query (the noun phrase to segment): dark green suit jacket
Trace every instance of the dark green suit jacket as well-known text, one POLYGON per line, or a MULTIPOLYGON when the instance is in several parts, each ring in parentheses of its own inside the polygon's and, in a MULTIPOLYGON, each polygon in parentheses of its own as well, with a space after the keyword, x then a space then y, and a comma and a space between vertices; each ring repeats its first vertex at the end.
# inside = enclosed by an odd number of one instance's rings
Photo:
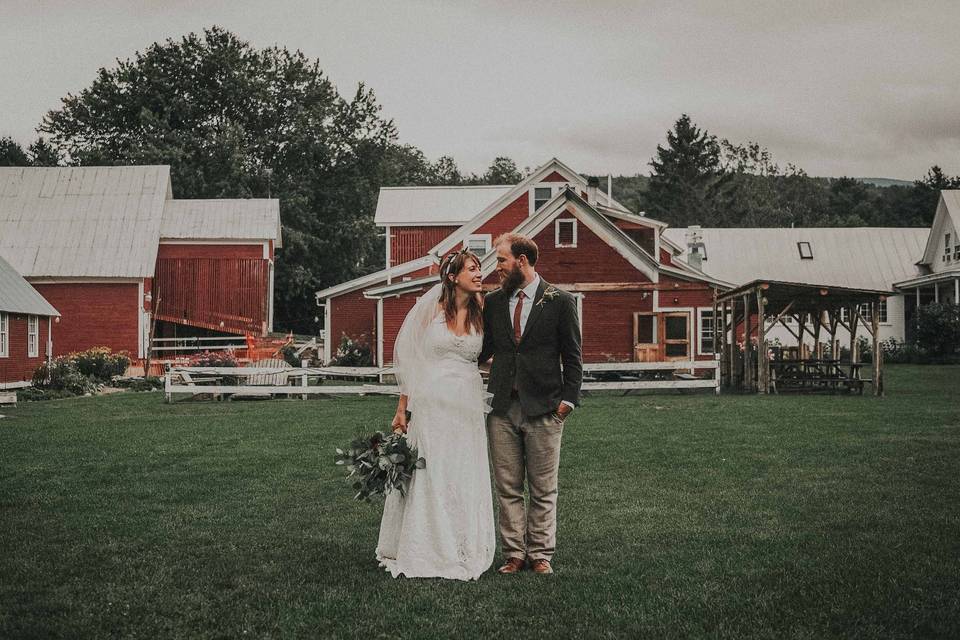
POLYGON ((494 412, 505 413, 509 408, 515 381, 523 413, 528 416, 539 416, 556 410, 563 399, 575 405, 579 404, 582 379, 581 338, 576 300, 571 294, 551 286, 542 277, 520 342, 515 341, 512 320, 509 311, 509 297, 500 289, 486 295, 484 310, 484 339, 479 361, 483 363, 493 356, 488 389, 494 396, 492 403, 494 412), (550 293, 545 297, 544 292, 549 289, 550 293))

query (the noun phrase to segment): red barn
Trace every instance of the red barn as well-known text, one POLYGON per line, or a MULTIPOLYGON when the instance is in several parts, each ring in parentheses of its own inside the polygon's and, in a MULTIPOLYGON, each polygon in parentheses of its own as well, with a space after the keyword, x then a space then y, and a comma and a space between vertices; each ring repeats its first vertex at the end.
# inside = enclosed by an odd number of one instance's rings
POLYGON ((0 256, 0 389, 28 386, 34 372, 51 354, 53 320, 60 315, 48 302, 0 256))
POLYGON ((0 254, 61 313, 54 356, 101 345, 143 358, 150 325, 156 319, 159 336, 178 325, 181 336, 211 331, 227 334, 264 334, 271 329, 274 249, 280 246, 279 203, 275 200, 174 200, 168 166, 0 168, 0 254))
POLYGON ((386 228, 387 269, 316 293, 318 301, 325 308, 326 354, 328 361, 342 334, 367 341, 375 352, 377 365, 388 365, 392 359, 393 343, 403 319, 419 295, 435 282, 438 257, 466 245, 482 256, 486 288, 497 287, 492 240, 510 230, 533 237, 541 251, 537 269, 547 281, 574 294, 578 300, 583 336, 583 354, 586 362, 712 358, 714 288, 727 285, 680 261, 681 248, 663 237, 666 224, 632 213, 555 158, 515 186, 487 188, 494 199, 478 210, 475 202, 483 191, 475 187, 382 190, 376 222, 386 228), (396 255, 410 247, 427 247, 420 257, 397 264, 396 255), (405 192, 410 203, 397 202, 405 192), (435 242, 438 228, 444 239, 435 242), (398 211, 408 219, 405 225, 398 211))

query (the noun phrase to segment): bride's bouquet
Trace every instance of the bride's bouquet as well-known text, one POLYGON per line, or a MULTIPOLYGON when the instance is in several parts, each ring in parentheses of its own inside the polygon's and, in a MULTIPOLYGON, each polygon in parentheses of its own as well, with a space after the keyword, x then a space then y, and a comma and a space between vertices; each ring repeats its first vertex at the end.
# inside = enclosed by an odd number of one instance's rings
POLYGON ((426 464, 425 458, 418 457, 416 448, 411 448, 405 434, 397 433, 385 434, 379 431, 370 435, 354 439, 348 447, 336 449, 335 463, 346 467, 348 472, 347 479, 354 479, 352 486, 357 492, 355 499, 370 502, 371 496, 384 496, 395 489, 405 496, 405 489, 415 470, 424 468, 426 464))

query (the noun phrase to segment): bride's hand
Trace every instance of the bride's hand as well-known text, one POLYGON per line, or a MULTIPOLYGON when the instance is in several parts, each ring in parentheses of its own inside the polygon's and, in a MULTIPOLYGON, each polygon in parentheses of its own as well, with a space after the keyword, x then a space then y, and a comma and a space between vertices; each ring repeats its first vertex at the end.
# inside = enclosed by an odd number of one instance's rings
POLYGON ((393 419, 391 426, 394 432, 407 433, 407 421, 406 417, 405 412, 397 411, 393 419))

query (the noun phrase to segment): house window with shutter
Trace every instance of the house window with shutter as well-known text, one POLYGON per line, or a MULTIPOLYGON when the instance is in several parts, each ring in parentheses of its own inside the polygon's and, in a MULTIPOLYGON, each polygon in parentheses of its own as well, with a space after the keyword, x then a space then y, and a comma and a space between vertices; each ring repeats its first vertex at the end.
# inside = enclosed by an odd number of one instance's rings
POLYGON ((9 353, 9 314, 0 312, 0 357, 8 357, 9 353))
POLYGON ((555 246, 558 248, 577 247, 577 220, 573 219, 559 219, 555 221, 555 246))
POLYGON ((39 320, 37 316, 32 315, 28 317, 27 345, 28 349, 28 357, 34 358, 39 356, 39 320))

